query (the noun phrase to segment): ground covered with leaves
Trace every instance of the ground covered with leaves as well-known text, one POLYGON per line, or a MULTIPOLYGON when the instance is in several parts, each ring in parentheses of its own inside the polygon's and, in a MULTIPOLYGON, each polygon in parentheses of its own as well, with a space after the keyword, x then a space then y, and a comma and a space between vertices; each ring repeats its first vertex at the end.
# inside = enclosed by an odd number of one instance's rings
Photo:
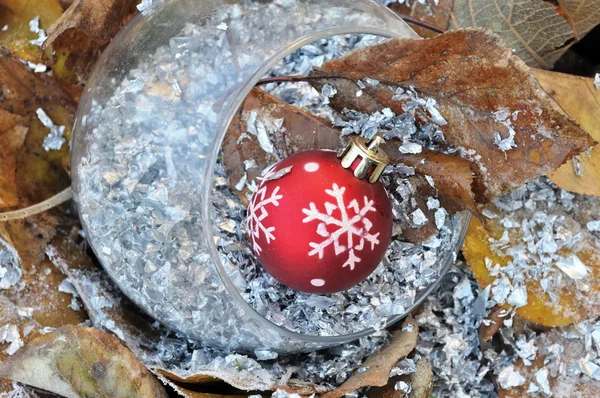
MULTIPOLYGON (((387 176, 402 201, 402 192, 411 192, 398 217, 397 240, 419 246, 428 241, 453 214, 468 211, 473 216, 461 255, 436 290, 402 324, 361 340, 314 353, 285 356, 259 351, 250 356, 216 350, 174 333, 143 313, 118 290, 89 249, 74 206, 70 202, 57 206, 45 201, 60 192, 58 203, 70 197, 70 141, 78 101, 101 51, 135 13, 150 13, 161 2, 128 0, 0 0, 0 363, 0 397, 44 396, 187 397, 245 396, 406 397, 597 397, 600 389, 600 255, 600 156, 595 142, 600 139, 600 84, 598 46, 585 37, 598 38, 600 2, 592 0, 522 1, 404 0, 384 3, 408 21, 425 40, 394 40, 368 45, 336 59, 328 59, 327 40, 299 54, 308 68, 286 65, 290 83, 272 75, 251 91, 231 125, 223 145, 223 175, 216 183, 244 207, 262 171, 279 158, 304 149, 335 149, 351 134, 370 138, 378 131, 384 135, 392 164, 387 176), (257 122, 268 125, 262 137, 257 133, 257 122), (266 119, 282 121, 270 127, 266 119), (582 75, 558 73, 551 68, 582 75)), ((325 298, 313 301, 317 313, 331 305, 325 298)), ((218 227, 244 233, 223 219, 218 227)))

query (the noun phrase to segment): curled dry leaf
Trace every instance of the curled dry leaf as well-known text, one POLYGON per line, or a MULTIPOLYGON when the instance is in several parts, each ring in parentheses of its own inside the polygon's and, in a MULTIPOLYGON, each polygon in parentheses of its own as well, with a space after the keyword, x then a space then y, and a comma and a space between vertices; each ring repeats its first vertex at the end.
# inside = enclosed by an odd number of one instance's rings
POLYGON ((517 1, 455 0, 451 19, 453 28, 479 28, 490 29, 501 35, 511 48, 515 48, 515 54, 532 67, 542 67, 548 70, 560 56, 574 43, 582 38, 600 22, 600 0, 564 0, 552 1, 526 0, 517 1))
POLYGON ((488 315, 484 321, 479 328, 479 338, 481 343, 488 342, 500 329, 504 324, 505 319, 507 319, 507 313, 505 309, 496 305, 495 307, 491 309, 488 315), (485 322, 489 322, 486 326, 485 322))
POLYGON ((30 42, 40 38, 39 33, 33 32, 30 28, 30 22, 39 16, 39 27, 43 29, 47 28, 59 18, 62 13, 62 8, 57 0, 0 0, 0 43, 16 56, 26 61, 37 63, 43 63, 42 54, 39 49, 39 45, 30 42), (6 30, 1 30, 5 26, 7 26, 6 30))
POLYGON ((412 87, 420 94, 437 100, 439 111, 448 123, 442 129, 449 149, 473 164, 475 173, 473 191, 477 202, 483 203, 518 188, 525 182, 555 170, 566 161, 595 144, 588 134, 572 120, 556 111, 549 96, 542 91, 527 67, 497 35, 481 30, 461 30, 446 33, 427 40, 393 39, 378 45, 362 48, 342 58, 330 61, 311 73, 312 78, 321 77, 317 85, 329 84, 338 89, 338 94, 329 100, 336 110, 353 109, 368 113, 387 107, 398 114, 403 112, 403 102, 392 99, 398 86, 405 89, 412 87), (495 142, 496 132, 504 139, 513 134, 516 147, 503 151, 495 142), (367 86, 358 100, 355 94, 359 87, 355 82, 366 78, 377 79, 381 84, 367 86))
POLYGON ((119 30, 137 11, 136 6, 139 0, 108 0, 104 1, 90 0, 76 0, 61 16, 58 20, 47 29, 48 38, 41 48, 45 49, 51 44, 68 29, 74 29, 82 32, 97 42, 104 43, 108 42, 119 30))
POLYGON ((90 328, 74 326, 65 326, 51 333, 38 337, 25 346, 12 357, 0 365, 0 376, 60 394, 70 398, 76 398, 82 396, 138 397, 167 397, 165 390, 158 380, 141 364, 137 358, 114 337, 104 332, 90 328))
MULTIPOLYGON (((600 91, 594 87, 593 79, 577 76, 540 70, 534 70, 534 74, 544 91, 556 101, 560 109, 580 124, 590 136, 596 140, 600 140, 600 91)), ((555 171, 549 174, 550 179, 561 188, 575 193, 600 196, 600 146, 596 145, 589 153, 582 154, 562 166, 555 171), (581 165, 581 175, 576 175, 574 161, 581 165)))
POLYGON ((415 363, 416 367, 415 372, 409 375, 398 376, 390 378, 386 386, 382 387, 373 387, 368 390, 366 394, 368 398, 429 398, 433 390, 433 385, 434 377, 431 365, 428 359, 422 357, 415 363), (397 381, 402 381, 410 385, 410 391, 407 395, 404 391, 394 389, 397 381))
POLYGON ((408 318, 403 324, 401 329, 394 331, 390 344, 370 356, 362 366, 368 369, 361 373, 357 372, 339 387, 335 390, 322 395, 323 398, 339 398, 362 387, 371 386, 379 387, 385 386, 388 382, 390 372, 397 362, 412 352, 416 345, 418 333, 418 327, 416 323, 412 318, 408 318))
POLYGON ((245 204, 249 203, 247 196, 251 194, 246 185, 237 190, 236 186, 244 177, 249 184, 255 180, 266 167, 293 153, 316 148, 338 150, 342 145, 339 130, 333 128, 329 122, 299 108, 294 107, 258 88, 254 88, 244 101, 231 123, 223 143, 223 158, 231 186, 245 204), (264 126, 272 126, 277 120, 283 118, 283 123, 278 129, 279 134, 269 135, 268 139, 272 141, 274 150, 270 153, 262 148, 256 135, 249 133, 248 122, 264 126), (250 167, 246 167, 245 162, 250 162, 250 167))

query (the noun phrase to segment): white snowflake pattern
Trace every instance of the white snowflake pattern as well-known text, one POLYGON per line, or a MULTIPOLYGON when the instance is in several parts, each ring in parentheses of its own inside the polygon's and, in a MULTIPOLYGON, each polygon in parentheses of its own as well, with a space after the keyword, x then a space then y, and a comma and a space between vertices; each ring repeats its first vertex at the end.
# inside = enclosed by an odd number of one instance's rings
POLYGON ((335 184, 324 192, 336 199, 336 204, 325 202, 325 214, 319 211, 314 202, 311 202, 308 209, 301 209, 306 216, 302 221, 306 223, 316 220, 322 221, 317 227, 317 233, 326 239, 319 243, 313 241, 308 244, 314 249, 309 252, 309 256, 317 255, 322 259, 326 248, 332 244, 336 255, 349 251, 347 260, 342 267, 350 266, 351 271, 361 260, 355 252, 363 250, 366 239, 371 245, 371 251, 379 242, 378 237, 380 233, 375 234, 369 233, 374 224, 366 216, 367 212, 375 211, 374 201, 364 197, 364 205, 361 209, 357 199, 352 200, 346 207, 343 197, 346 189, 335 184), (332 234, 326 229, 329 224, 338 227, 332 234), (347 239, 347 246, 340 244, 340 239, 344 234, 347 239), (335 209, 340 211, 340 220, 333 216, 335 209), (349 216, 349 209, 354 211, 353 217, 349 216))
MULTIPOLYGON (((283 195, 278 194, 280 187, 278 186, 273 189, 270 195, 267 198, 267 184, 263 184, 253 197, 248 207, 247 228, 252 239, 253 249, 257 255, 263 250, 257 242, 257 240, 260 236, 261 230, 264 234, 267 245, 276 238, 273 233, 275 230, 275 226, 266 227, 264 224, 265 219, 269 216, 268 210, 266 208, 267 205, 279 206, 279 202, 283 197, 283 195)), ((270 171, 264 176, 263 181, 267 181, 274 172, 270 171)))

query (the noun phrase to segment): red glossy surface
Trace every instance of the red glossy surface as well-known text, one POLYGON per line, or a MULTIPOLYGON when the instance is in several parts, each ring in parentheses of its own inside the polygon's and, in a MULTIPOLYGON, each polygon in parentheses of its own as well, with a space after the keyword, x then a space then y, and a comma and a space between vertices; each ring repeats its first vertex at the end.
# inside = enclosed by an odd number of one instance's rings
POLYGON ((290 172, 277 179, 268 180, 269 175, 259 185, 251 200, 248 210, 248 223, 253 249, 260 263, 272 276, 285 285, 301 291, 313 293, 330 293, 346 290, 369 276, 383 258, 391 239, 392 223, 392 210, 386 191, 381 183, 370 184, 353 176, 352 171, 342 168, 334 152, 313 150, 294 154, 278 163, 269 174, 293 166, 290 172))

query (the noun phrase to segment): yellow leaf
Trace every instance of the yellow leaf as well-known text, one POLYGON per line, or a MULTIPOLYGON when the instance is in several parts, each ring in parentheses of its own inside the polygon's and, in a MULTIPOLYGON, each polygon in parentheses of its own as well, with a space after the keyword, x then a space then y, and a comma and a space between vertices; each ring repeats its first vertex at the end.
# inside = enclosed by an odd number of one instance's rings
POLYGON ((29 22, 39 15, 40 19, 39 25, 41 29, 46 29, 59 18, 62 13, 62 8, 57 0, 0 0, 0 43, 6 47, 15 55, 24 60, 38 63, 42 63, 42 57, 38 46, 30 43, 31 40, 38 39, 38 34, 30 31, 29 22), (6 30, 2 30, 3 26, 7 26, 6 30))
MULTIPOLYGON (((552 303, 547 294, 543 291, 537 278, 532 278, 525 281, 525 286, 527 293, 527 305, 517 309, 516 314, 522 318, 546 326, 563 326, 582 321, 597 313, 596 305, 592 301, 587 299, 587 293, 581 294, 574 284, 566 284, 560 289, 556 303, 552 303)), ((488 220, 487 230, 478 219, 472 218, 462 251, 464 256, 480 286, 484 288, 493 283, 496 278, 491 275, 486 265, 485 258, 490 259, 493 264, 499 264, 501 268, 507 266, 512 257, 508 256, 501 256, 491 249, 490 240, 498 240, 505 231, 497 220, 488 220)), ((600 265, 593 249, 587 248, 576 253, 582 262, 590 269, 592 274, 590 296, 600 290, 600 285, 597 281, 600 276, 600 265)), ((521 233, 512 231, 510 237, 510 246, 522 243, 521 233)), ((563 251, 563 256, 567 257, 569 253, 563 251)), ((506 304, 503 308, 510 308, 506 304)))
MULTIPOLYGON (((593 79, 577 76, 540 70, 534 70, 535 75, 542 88, 556 101, 563 111, 584 128, 596 141, 600 141, 600 91, 594 87, 593 79)), ((600 196, 600 144, 592 149, 590 156, 585 154, 578 156, 579 161, 583 167, 583 176, 576 176, 572 160, 568 162, 549 175, 552 181, 563 189, 575 193, 600 196)))

